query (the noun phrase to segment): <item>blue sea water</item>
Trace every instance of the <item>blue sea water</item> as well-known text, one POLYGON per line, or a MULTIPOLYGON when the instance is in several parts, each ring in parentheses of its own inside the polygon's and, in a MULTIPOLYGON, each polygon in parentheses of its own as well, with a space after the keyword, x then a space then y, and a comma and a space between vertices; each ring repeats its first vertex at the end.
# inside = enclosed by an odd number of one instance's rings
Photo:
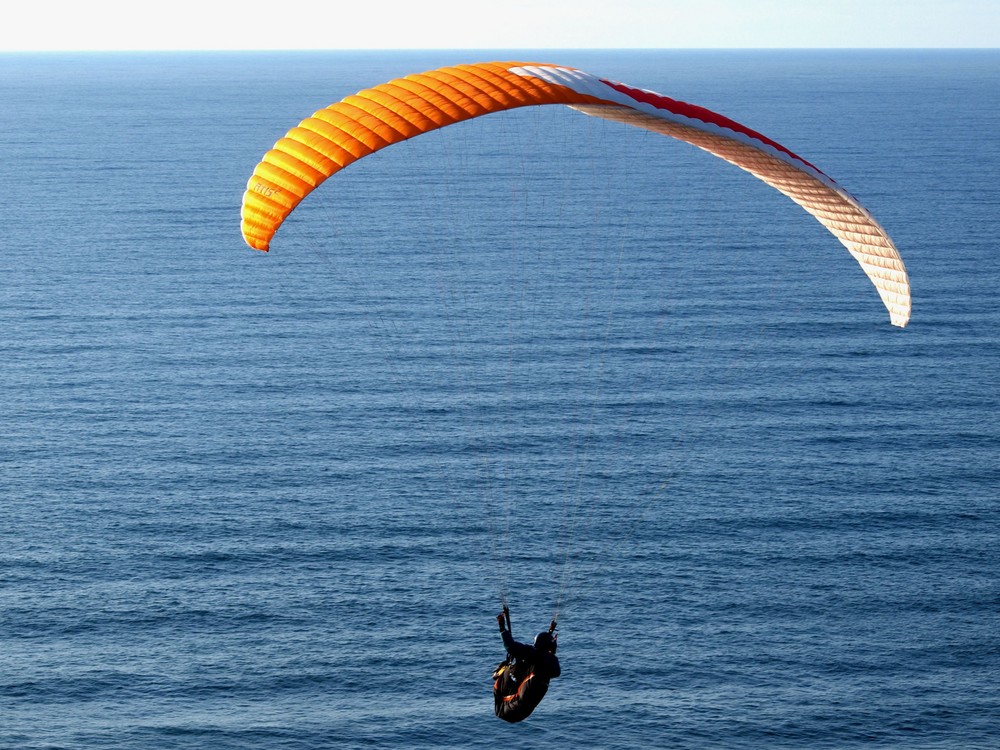
POLYGON ((0 311, 0 749, 169 748, 992 748, 1000 745, 1000 425, 1000 247, 1000 54, 994 51, 593 52, 0 55, 0 173, 4 189, 0 311), (363 87, 442 64, 513 57, 564 63, 715 109, 774 138, 827 171, 866 204, 897 242, 910 271, 915 303, 911 326, 896 330, 855 262, 829 234, 787 199, 718 159, 671 140, 552 108, 483 119, 395 146, 342 172, 301 205, 266 255, 245 248, 238 232, 241 193, 254 165, 276 139, 309 113, 363 87), (558 612, 563 673, 530 720, 513 727, 493 718, 489 675, 503 654, 493 618, 506 596, 517 636, 529 637, 558 612))

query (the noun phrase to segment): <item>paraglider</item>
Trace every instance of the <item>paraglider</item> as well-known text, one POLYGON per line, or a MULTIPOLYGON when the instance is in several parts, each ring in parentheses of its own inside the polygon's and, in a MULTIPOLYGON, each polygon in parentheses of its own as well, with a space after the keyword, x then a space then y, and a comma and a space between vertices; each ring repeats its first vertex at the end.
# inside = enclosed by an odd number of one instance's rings
POLYGON ((738 166, 788 196, 825 226, 852 254, 876 288, 893 324, 902 327, 909 321, 911 308, 909 280, 902 259, 887 233, 852 195, 818 168, 766 136, 710 110, 595 76, 574 68, 545 64, 491 62, 447 67, 396 79, 350 96, 319 111, 288 132, 264 156, 248 182, 241 211, 243 238, 253 248, 266 252, 276 231, 304 197, 338 170, 385 147, 464 120, 523 106, 561 104, 591 116, 621 122, 685 141, 738 166))
POLYGON ((531 645, 516 641, 512 638, 509 610, 504 606, 504 611, 497 616, 497 620, 507 655, 494 672, 494 707, 496 716, 510 723, 517 723, 527 718, 539 704, 547 692, 551 679, 560 677, 561 667, 556 654, 557 649, 556 620, 551 621, 548 629, 537 634, 531 645))
MULTIPOLYGON (((267 252, 280 226, 306 196, 338 171, 388 146, 472 118, 528 106, 561 104, 587 115, 627 124, 689 143, 740 168, 778 190, 808 212, 846 247, 876 288, 894 326, 905 327, 912 311, 907 269, 890 237, 862 204, 823 171, 770 138, 710 110, 564 66, 513 62, 490 62, 441 68, 400 78, 361 91, 314 113, 289 131, 263 157, 248 181, 241 210, 243 239, 252 248, 267 252)), ((493 689, 496 715, 508 722, 520 722, 533 712, 547 692, 550 680, 560 676, 561 668, 556 654, 555 621, 529 645, 513 640, 507 610, 497 618, 508 657, 495 669, 493 689)))

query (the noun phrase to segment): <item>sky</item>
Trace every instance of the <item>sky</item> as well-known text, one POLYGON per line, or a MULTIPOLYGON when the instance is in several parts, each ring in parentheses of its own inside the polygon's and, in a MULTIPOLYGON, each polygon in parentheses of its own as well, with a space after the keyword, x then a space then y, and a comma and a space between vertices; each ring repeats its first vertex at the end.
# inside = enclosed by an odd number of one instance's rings
POLYGON ((292 0, 176 0, 153 4, 127 0, 28 0, 11 4, 0 27, 0 51, 366 49, 755 48, 967 48, 1000 48, 1000 0, 533 0, 292 0))

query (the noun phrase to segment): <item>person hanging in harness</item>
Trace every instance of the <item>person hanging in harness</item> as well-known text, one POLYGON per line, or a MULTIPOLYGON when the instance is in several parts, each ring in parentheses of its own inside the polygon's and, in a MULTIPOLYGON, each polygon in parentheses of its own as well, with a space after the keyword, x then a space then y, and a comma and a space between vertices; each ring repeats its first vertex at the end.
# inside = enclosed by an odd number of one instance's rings
POLYGON ((504 606, 504 612, 496 616, 508 657, 499 664, 493 675, 494 679, 493 687, 496 716, 511 723, 522 721, 529 716, 545 695, 551 679, 559 677, 561 673, 560 663, 555 654, 557 648, 556 621, 552 621, 548 630, 541 632, 536 636, 532 646, 514 640, 511 634, 509 611, 504 606))

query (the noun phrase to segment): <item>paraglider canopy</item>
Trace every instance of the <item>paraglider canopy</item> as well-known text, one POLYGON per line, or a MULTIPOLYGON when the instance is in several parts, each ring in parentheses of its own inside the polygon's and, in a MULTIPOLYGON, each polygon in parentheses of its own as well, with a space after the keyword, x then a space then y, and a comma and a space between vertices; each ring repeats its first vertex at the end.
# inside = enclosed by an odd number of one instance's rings
POLYGON ((420 134, 483 115, 524 106, 562 104, 592 116, 621 122, 685 141, 738 166, 789 197, 819 221, 848 249, 877 289, 894 325, 905 326, 910 318, 911 303, 908 276, 901 257, 887 233, 853 196, 818 168, 771 139, 715 112, 652 92, 597 77, 574 68, 545 64, 491 62, 442 68, 389 81, 346 98, 318 111, 291 130, 266 153, 250 179, 242 203, 242 232, 246 243, 266 252, 276 231, 301 200, 326 179, 355 161, 381 149, 420 134))

